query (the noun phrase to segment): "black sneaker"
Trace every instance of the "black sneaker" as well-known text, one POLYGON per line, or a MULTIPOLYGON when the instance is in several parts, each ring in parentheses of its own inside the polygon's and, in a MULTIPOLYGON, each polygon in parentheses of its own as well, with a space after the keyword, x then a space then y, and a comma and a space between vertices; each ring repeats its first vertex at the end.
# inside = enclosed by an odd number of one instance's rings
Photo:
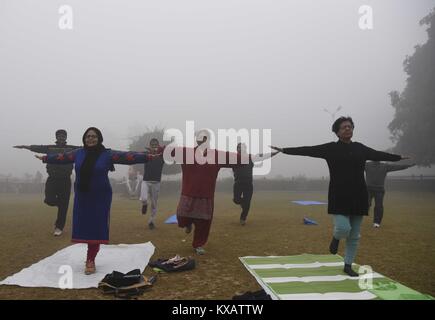
POLYGON ((339 242, 339 240, 338 240, 333 237, 330 244, 329 249, 330 253, 333 254, 337 254, 338 250, 339 242))
POLYGON ((55 206, 53 207, 59 206, 59 204, 57 200, 50 200, 52 201, 45 199, 44 198, 44 203, 48 205, 49 206, 55 206))
POLYGON ((345 264, 344 270, 343 271, 351 277, 359 277, 359 274, 354 271, 353 269, 352 271, 352 266, 348 264, 345 264))
POLYGON ((151 230, 155 229, 155 226, 153 222, 150 222, 148 225, 149 229, 151 230))
POLYGON ((142 214, 146 214, 147 212, 147 204, 144 204, 142 207, 142 214))
POLYGON ((233 202, 237 205, 241 205, 241 199, 237 199, 233 198, 233 202))

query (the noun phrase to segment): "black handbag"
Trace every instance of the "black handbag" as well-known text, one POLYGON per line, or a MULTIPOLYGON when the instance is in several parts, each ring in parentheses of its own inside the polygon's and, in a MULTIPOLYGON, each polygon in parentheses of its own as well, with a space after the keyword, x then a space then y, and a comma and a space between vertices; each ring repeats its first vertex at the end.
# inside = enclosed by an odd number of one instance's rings
POLYGON ((98 288, 102 290, 104 294, 114 294, 115 297, 125 299, 137 298, 140 294, 141 295, 156 282, 156 275, 149 278, 146 278, 141 274, 139 269, 135 269, 125 274, 117 271, 107 274, 98 284, 98 288))

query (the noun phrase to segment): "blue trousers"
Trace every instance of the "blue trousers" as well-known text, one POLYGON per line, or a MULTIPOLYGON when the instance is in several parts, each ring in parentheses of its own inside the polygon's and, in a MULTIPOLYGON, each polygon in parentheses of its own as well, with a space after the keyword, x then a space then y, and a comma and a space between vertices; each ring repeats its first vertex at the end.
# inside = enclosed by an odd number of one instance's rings
POLYGON ((334 232, 333 236, 338 240, 346 239, 345 256, 344 258, 345 264, 352 264, 354 260, 358 246, 360 237, 360 232, 363 216, 355 216, 337 215, 333 215, 334 223, 334 232))

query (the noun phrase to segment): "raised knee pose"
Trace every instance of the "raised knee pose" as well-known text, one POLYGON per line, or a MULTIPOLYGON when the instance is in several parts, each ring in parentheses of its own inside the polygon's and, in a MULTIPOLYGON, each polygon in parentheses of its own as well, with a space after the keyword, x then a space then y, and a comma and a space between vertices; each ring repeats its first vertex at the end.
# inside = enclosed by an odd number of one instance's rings
POLYGON ((358 142, 352 142, 354 123, 350 117, 341 117, 334 122, 332 130, 339 138, 337 142, 332 142, 320 145, 291 148, 282 148, 272 147, 272 149, 291 155, 299 155, 325 159, 329 167, 330 179, 328 197, 328 213, 333 215, 334 225, 334 233, 329 249, 332 254, 337 254, 340 239, 346 239, 345 260, 344 272, 353 277, 358 275, 351 267, 355 257, 360 237, 360 229, 363 216, 368 215, 368 196, 364 173, 365 164, 366 160, 381 161, 398 161, 405 158, 401 156, 374 150, 358 142))
MULTIPOLYGON (((141 194, 140 199, 142 203, 142 215, 147 213, 148 204, 150 203, 151 207, 151 212, 150 217, 148 222, 148 226, 151 230, 155 228, 155 219, 157 212, 157 204, 160 188, 162 174, 164 163, 163 154, 152 161, 146 162, 144 165, 144 172, 143 179, 141 187, 141 194)), ((151 147, 147 148, 150 154, 160 154, 164 151, 164 147, 160 146, 158 139, 154 138, 150 140, 150 146, 151 147)))
POLYGON ((388 172, 403 170, 413 166, 415 164, 407 165, 391 164, 387 163, 383 163, 379 161, 371 161, 366 163, 365 167, 368 192, 369 205, 369 209, 370 208, 373 198, 375 203, 374 210, 374 218, 373 223, 375 228, 379 228, 382 221, 384 209, 383 204, 383 200, 385 193, 385 180, 388 172))
POLYGON ((76 180, 74 186, 75 195, 74 200, 72 242, 88 244, 88 250, 85 269, 85 274, 90 274, 96 272, 95 263, 95 258, 99 250, 100 244, 107 244, 109 241, 109 231, 110 211, 112 199, 112 190, 108 176, 108 171, 114 171, 114 164, 123 164, 128 165, 147 162, 155 157, 147 153, 113 151, 104 147, 102 134, 97 128, 91 127, 86 130, 83 136, 83 147, 67 153, 57 154, 51 154, 44 156, 35 156, 44 162, 54 164, 75 164, 76 180))
POLYGON ((209 139, 209 132, 204 130, 199 132, 196 137, 197 144, 196 148, 178 147, 168 151, 177 158, 177 162, 181 162, 182 174, 182 187, 181 194, 177 210, 177 218, 179 227, 185 228, 186 233, 190 233, 193 225, 195 226, 192 246, 198 255, 206 253, 203 247, 207 242, 213 217, 214 207, 214 198, 216 181, 220 168, 231 168, 237 166, 241 161, 239 154, 215 150, 208 147, 209 139))
POLYGON ((276 155, 279 152, 274 152, 269 154, 261 155, 263 154, 253 155, 247 154, 246 145, 243 143, 239 143, 237 146, 237 152, 245 156, 248 156, 249 162, 250 163, 242 165, 233 168, 234 177, 233 194, 233 202, 236 204, 241 206, 242 210, 240 217, 240 223, 242 226, 246 224, 246 222, 249 211, 253 193, 253 173, 254 163, 257 162, 263 161, 276 155))
MULTIPOLYGON (((47 205, 57 207, 57 217, 55 222, 54 235, 59 236, 62 234, 66 221, 71 189, 71 175, 74 164, 62 165, 48 163, 46 167, 48 175, 45 185, 45 197, 44 201, 47 205)), ((66 141, 67 137, 67 131, 60 129, 55 132, 56 140, 54 145, 24 145, 14 146, 14 148, 31 150, 33 152, 46 154, 48 155, 68 152, 81 147, 72 145, 68 145, 66 141)))

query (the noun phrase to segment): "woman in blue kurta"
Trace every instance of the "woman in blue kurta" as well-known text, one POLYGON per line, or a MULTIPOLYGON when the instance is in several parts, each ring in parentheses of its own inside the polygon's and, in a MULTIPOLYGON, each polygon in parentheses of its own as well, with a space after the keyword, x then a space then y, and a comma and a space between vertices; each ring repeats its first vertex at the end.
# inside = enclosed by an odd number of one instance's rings
POLYGON ((144 163, 154 158, 153 155, 146 153, 113 151, 105 148, 102 144, 103 140, 102 133, 96 128, 92 127, 87 129, 83 136, 83 143, 84 147, 64 154, 54 154, 41 157, 37 157, 47 163, 65 164, 70 163, 75 163, 76 182, 74 186, 75 194, 73 212, 73 222, 72 241, 78 243, 88 243, 88 251, 86 263, 85 273, 90 274, 95 272, 95 258, 99 250, 99 244, 108 244, 109 236, 110 210, 112 198, 112 191, 108 176, 108 171, 114 171, 114 164, 124 164, 129 165, 139 163, 144 163))

